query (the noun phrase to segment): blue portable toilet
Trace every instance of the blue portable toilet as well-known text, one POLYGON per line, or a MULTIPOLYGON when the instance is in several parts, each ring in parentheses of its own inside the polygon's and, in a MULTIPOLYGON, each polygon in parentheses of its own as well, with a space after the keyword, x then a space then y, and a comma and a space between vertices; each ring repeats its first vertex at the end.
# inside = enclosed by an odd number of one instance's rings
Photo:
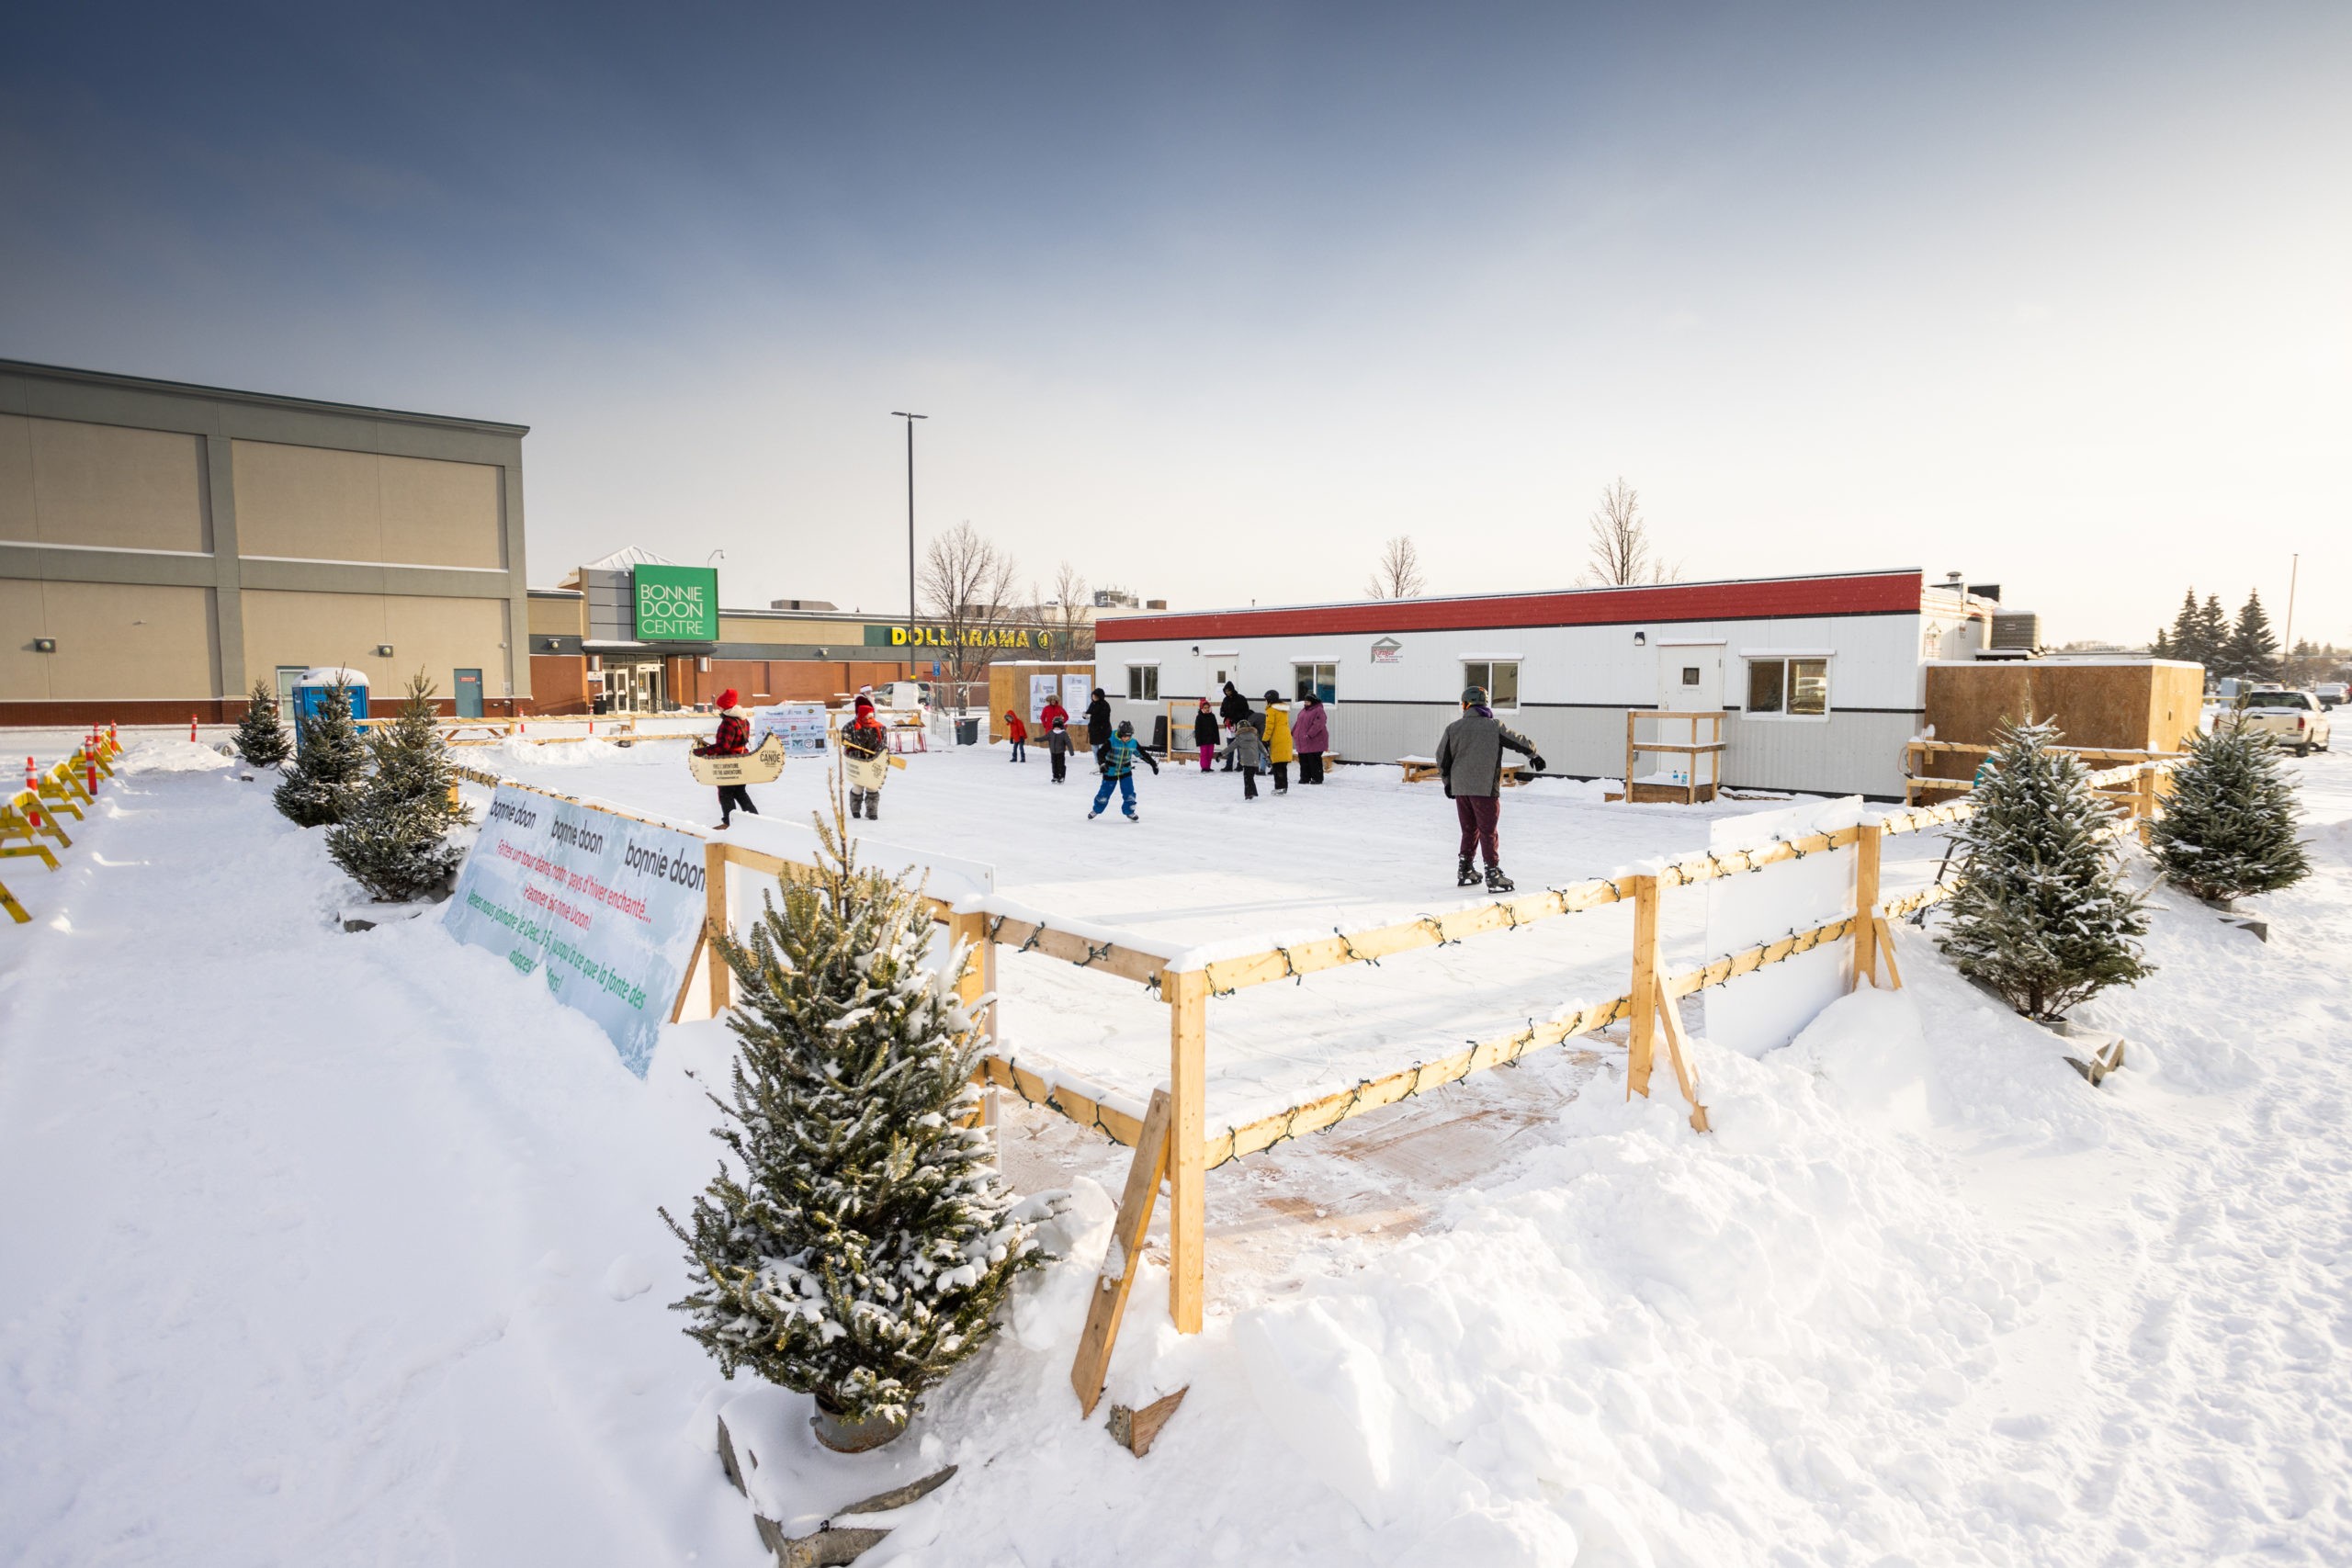
POLYGON ((294 685, 294 713, 297 744, 299 752, 307 722, 322 714, 326 706, 329 693, 340 682, 348 689, 352 718, 363 719, 368 716, 368 678, 365 672, 348 668, 319 667, 306 671, 294 685))

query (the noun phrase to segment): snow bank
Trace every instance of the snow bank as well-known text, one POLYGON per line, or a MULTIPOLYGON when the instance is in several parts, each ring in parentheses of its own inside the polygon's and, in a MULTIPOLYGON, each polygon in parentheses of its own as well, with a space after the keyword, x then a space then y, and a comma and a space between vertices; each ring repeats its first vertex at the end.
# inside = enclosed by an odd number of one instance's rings
POLYGON ((117 774, 134 774, 224 770, 235 764, 233 756, 208 745, 189 741, 183 738, 153 738, 135 740, 112 764, 117 774))

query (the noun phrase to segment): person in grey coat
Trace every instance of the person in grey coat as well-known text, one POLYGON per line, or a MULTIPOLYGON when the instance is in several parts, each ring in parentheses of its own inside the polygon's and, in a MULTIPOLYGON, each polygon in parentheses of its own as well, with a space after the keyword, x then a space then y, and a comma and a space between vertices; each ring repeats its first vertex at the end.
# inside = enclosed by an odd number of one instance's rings
POLYGON ((1250 800, 1259 798, 1254 778, 1265 761, 1265 749, 1255 716, 1245 716, 1235 722, 1229 750, 1233 768, 1242 775, 1244 782, 1244 798, 1250 800))
POLYGON ((1493 715, 1483 688, 1471 685, 1462 694, 1463 715, 1447 728, 1434 754, 1447 796, 1455 802, 1461 835, 1456 885, 1468 887, 1480 882, 1473 868, 1473 852, 1483 853, 1486 888, 1498 892, 1514 891, 1515 886, 1498 865, 1498 812, 1502 753, 1507 748, 1529 757, 1533 772, 1544 772, 1545 763, 1530 740, 1502 724, 1493 715))

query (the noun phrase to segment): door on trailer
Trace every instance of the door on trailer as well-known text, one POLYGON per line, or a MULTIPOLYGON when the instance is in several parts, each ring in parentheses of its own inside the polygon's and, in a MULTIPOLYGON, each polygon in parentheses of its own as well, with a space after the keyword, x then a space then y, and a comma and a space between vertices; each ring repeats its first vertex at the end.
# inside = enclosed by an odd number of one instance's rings
POLYGON ((1720 712, 1724 707, 1725 644, 1717 641, 1669 643, 1658 647, 1658 709, 1667 712, 1720 712))
POLYGON ((480 718, 483 716, 481 677, 481 669, 460 669, 454 671, 455 716, 461 718, 480 718))

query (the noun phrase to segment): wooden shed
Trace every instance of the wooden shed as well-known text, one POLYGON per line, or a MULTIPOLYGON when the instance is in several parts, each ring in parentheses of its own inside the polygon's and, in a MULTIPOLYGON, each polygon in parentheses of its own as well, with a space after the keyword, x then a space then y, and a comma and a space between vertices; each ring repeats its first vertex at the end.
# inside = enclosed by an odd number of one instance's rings
MULTIPOLYGON (((1993 746, 2004 723, 2030 718, 2057 723, 2066 746, 2138 752, 2177 752, 2199 727, 2205 678, 2201 665, 2169 660, 2120 658, 2109 660, 2034 660, 1934 662, 1925 666, 1926 720, 1938 741, 1976 746, 1993 746)), ((1925 759, 1925 776, 1962 779, 1971 776, 1979 759, 1971 753, 1936 753, 1925 759)))
POLYGON ((1018 713, 1031 732, 1033 740, 1042 741, 1037 716, 1046 696, 1059 692, 1075 725, 1082 727, 1088 694, 1095 683, 1095 665, 1091 660, 1084 662, 999 660, 989 667, 989 740, 992 744, 1010 739, 1004 719, 1008 710, 1018 713))

